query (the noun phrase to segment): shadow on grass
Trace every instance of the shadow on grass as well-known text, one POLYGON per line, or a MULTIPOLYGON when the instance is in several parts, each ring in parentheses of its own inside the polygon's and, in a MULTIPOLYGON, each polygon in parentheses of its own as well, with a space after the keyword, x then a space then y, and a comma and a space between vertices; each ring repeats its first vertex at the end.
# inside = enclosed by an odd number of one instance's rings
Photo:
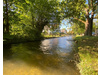
POLYGON ((76 44, 77 42, 79 52, 78 53, 80 57, 80 63, 77 64, 78 68, 80 69, 80 73, 83 75, 98 75, 98 37, 94 36, 91 37, 87 36, 83 36, 81 37, 76 37, 75 40, 76 44))

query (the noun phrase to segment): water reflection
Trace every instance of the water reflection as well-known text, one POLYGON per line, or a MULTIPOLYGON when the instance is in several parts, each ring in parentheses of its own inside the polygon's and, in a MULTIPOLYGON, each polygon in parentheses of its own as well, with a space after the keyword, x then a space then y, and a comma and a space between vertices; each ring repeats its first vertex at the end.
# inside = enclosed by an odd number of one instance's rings
POLYGON ((67 53, 70 53, 73 49, 72 50, 73 46, 73 41, 66 40, 68 39, 72 39, 72 37, 70 36, 68 37, 57 38, 51 39, 43 40, 41 43, 40 47, 44 54, 56 54, 60 56, 65 56, 69 54, 67 53))
POLYGON ((71 63, 67 62, 73 57, 73 41, 68 41, 68 39, 72 39, 72 36, 68 36, 68 37, 57 38, 51 39, 47 39, 40 42, 31 42, 27 43, 17 44, 8 45, 4 46, 4 54, 3 58, 4 56, 4 61, 3 65, 4 75, 79 75, 79 73, 74 64, 75 63, 71 63))

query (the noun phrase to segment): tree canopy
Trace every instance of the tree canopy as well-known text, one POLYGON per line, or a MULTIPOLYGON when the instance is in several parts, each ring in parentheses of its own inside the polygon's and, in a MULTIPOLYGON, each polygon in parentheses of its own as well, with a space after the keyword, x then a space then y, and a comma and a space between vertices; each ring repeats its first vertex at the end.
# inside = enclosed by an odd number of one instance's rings
POLYGON ((98 1, 96 0, 60 0, 62 1, 58 0, 3 0, 3 31, 4 33, 8 33, 12 35, 16 35, 22 37, 27 37, 36 38, 41 36, 41 33, 45 25, 52 26, 52 29, 58 28, 58 26, 63 19, 66 18, 70 20, 70 21, 68 22, 73 23, 73 27, 83 28, 84 34, 87 35, 91 36, 92 35, 93 23, 93 19, 97 19, 98 15, 98 1))
POLYGON ((91 36, 92 34, 93 23, 93 19, 97 19, 98 15, 98 11, 97 13, 98 9, 98 0, 63 0, 62 3, 62 8, 64 15, 64 17, 70 19, 70 21, 73 21, 71 22, 76 23, 80 25, 80 24, 84 24, 85 28, 85 33, 83 34, 91 36))
POLYGON ((53 0, 12 0, 14 1, 10 0, 4 0, 3 3, 4 11, 3 9, 3 13, 4 17, 3 15, 4 25, 3 23, 4 27, 4 32, 11 32, 9 33, 13 35, 24 36, 28 36, 28 37, 33 35, 33 37, 37 36, 38 37, 40 36, 43 29, 45 25, 51 25, 60 23, 60 13, 57 11, 59 6, 59 1, 53 0))

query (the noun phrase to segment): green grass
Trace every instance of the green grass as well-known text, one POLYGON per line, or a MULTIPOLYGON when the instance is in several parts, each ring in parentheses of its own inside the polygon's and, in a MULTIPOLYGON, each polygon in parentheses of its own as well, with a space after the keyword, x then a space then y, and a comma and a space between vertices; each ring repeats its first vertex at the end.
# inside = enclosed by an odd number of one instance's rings
POLYGON ((75 39, 78 46, 79 53, 78 51, 78 53, 80 57, 80 61, 81 62, 77 63, 77 65, 80 71, 81 75, 98 75, 98 37, 94 36, 91 37, 87 36, 77 36, 75 39))
POLYGON ((45 39, 46 38, 50 38, 57 37, 61 37, 66 36, 64 33, 63 35, 59 36, 61 35, 43 35, 45 39))

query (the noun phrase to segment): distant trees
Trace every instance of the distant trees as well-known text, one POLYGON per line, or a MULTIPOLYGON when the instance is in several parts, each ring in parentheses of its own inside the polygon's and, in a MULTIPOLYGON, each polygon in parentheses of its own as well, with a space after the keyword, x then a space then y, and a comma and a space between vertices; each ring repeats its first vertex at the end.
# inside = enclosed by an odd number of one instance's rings
POLYGON ((62 30, 61 28, 61 33, 62 33, 66 34, 67 32, 67 31, 64 27, 62 30))

